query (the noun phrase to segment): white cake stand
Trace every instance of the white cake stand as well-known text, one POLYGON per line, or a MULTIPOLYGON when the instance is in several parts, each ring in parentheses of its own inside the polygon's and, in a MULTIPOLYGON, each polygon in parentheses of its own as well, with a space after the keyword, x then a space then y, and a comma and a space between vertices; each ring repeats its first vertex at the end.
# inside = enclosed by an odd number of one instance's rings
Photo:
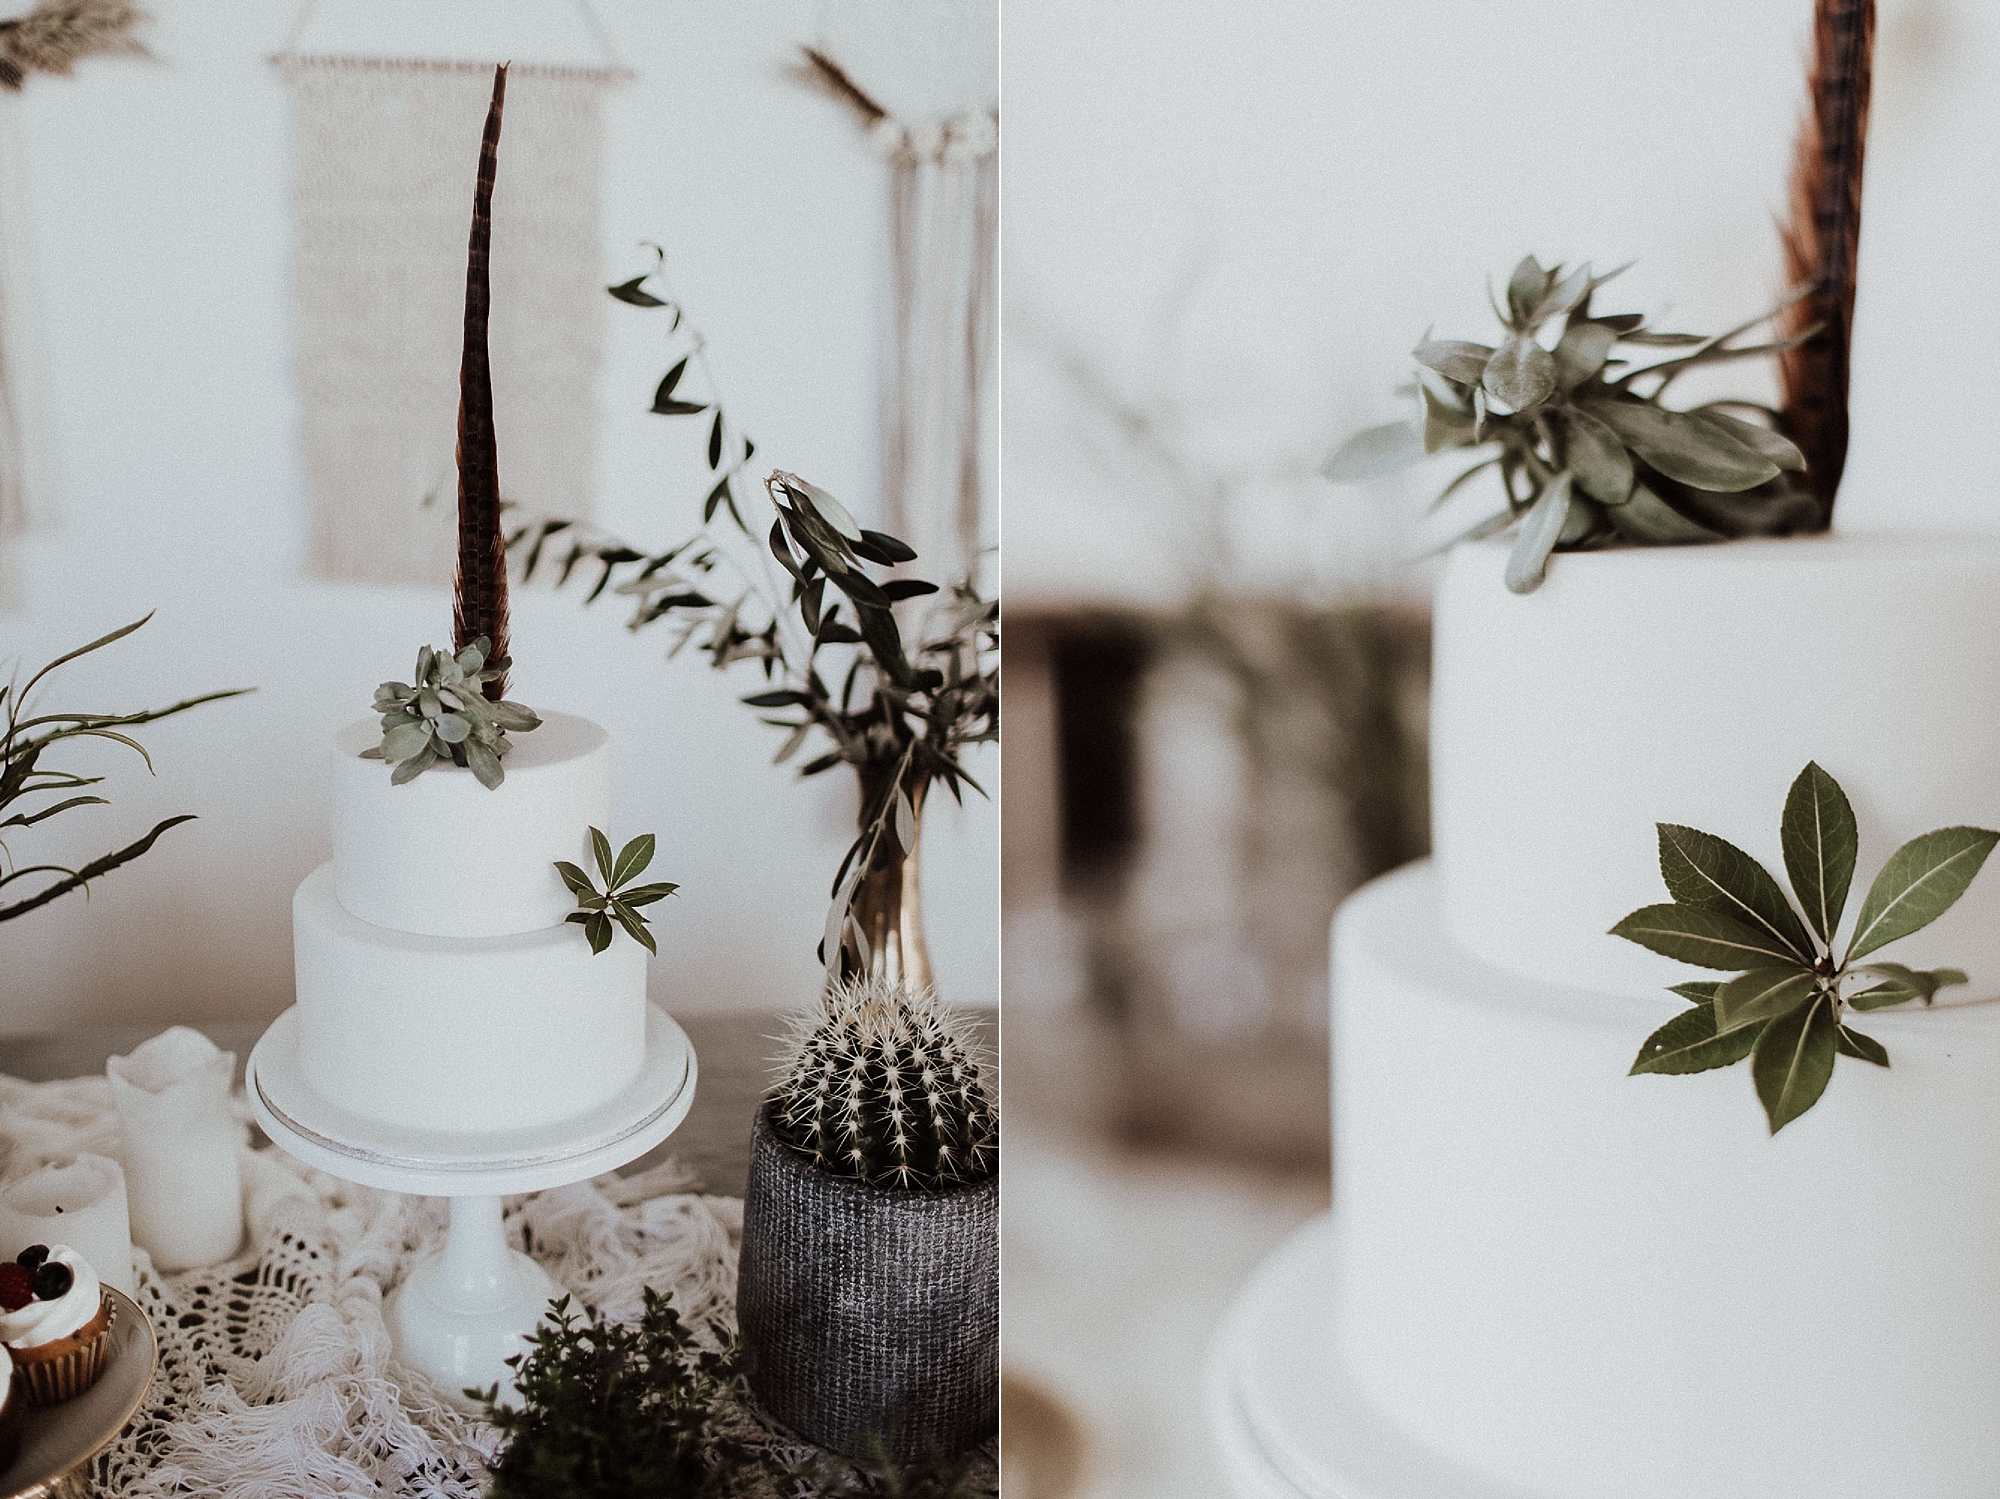
POLYGON ((419 1263, 383 1309, 398 1356, 430 1377, 464 1408, 465 1387, 513 1389, 514 1373, 503 1360, 525 1349, 527 1337, 561 1288, 530 1258, 506 1246, 500 1202, 503 1195, 543 1190, 612 1171, 658 1145, 686 1118, 698 1081, 695 1052, 680 1028, 661 1008, 648 1005, 645 1056, 637 1078, 623 1094, 585 1115, 542 1128, 473 1134, 403 1128, 361 1118, 320 1097, 305 1082, 298 1062, 297 1009, 284 1013, 257 1042, 246 1068, 246 1090, 258 1122, 274 1142, 305 1163, 345 1180, 387 1190, 452 1199, 446 1247, 419 1263))
POLYGON ((1301 1228, 1266 1259, 1230 1306, 1211 1348, 1204 1383, 1210 1424, 1236 1499, 1544 1499, 1467 1470, 1409 1435, 1373 1407, 1349 1369, 1333 1310, 1341 1257, 1331 1217, 1323 1215, 1301 1228))

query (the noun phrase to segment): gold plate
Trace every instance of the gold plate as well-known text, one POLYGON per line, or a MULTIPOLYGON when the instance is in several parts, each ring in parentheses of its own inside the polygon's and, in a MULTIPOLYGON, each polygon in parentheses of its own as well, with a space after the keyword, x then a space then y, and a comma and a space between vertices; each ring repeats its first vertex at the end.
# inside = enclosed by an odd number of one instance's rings
POLYGON ((157 1349, 153 1328, 135 1301, 108 1285, 104 1289, 115 1309, 105 1372, 91 1388, 75 1398, 47 1408, 25 1407, 19 1414, 21 1442, 17 1458, 0 1471, 0 1495, 5 1499, 85 1499, 91 1492, 83 1471, 86 1464, 119 1436, 142 1405, 156 1371, 157 1349))

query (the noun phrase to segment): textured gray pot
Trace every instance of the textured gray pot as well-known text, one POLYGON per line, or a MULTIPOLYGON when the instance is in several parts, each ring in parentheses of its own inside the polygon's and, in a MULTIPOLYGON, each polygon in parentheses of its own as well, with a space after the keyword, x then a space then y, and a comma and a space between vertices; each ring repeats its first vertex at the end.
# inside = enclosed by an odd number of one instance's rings
POLYGON ((800 1437, 854 1457, 873 1458, 876 1438, 898 1462, 961 1451, 991 1435, 997 1425, 999 1296, 998 1179, 942 1192, 895 1191, 828 1177, 774 1135, 765 1103, 756 1117, 744 1213, 737 1308, 750 1386, 769 1414, 800 1437))

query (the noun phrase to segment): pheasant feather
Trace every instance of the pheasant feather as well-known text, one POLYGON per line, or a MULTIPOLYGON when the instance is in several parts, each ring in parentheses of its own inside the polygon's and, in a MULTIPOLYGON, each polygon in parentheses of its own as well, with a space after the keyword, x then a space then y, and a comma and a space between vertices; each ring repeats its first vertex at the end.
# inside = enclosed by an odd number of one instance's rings
POLYGON ((462 650, 484 637, 489 643, 485 659, 503 668, 499 676, 485 684, 485 695, 495 702, 505 698, 508 645, 508 586, 506 548, 502 529, 489 350, 491 210, 508 67, 498 66, 482 138, 468 255, 457 451, 458 471, 458 548, 454 629, 455 649, 462 650))
POLYGON ((1788 283, 1812 285, 1812 293, 1789 311, 1784 333, 1790 337, 1817 329, 1813 336, 1781 356, 1780 428, 1806 456, 1807 468, 1802 480, 1816 503, 1820 528, 1828 526, 1847 451, 1850 347, 1876 7, 1873 0, 1816 0, 1807 106, 1800 123, 1790 187, 1789 216, 1781 231, 1788 283))

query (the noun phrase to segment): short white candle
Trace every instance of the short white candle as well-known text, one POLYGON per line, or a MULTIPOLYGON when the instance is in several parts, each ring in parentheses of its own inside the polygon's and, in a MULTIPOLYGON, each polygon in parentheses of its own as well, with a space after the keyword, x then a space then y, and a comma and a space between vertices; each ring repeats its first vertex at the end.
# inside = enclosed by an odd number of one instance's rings
POLYGON ((124 1169, 130 1197, 132 1239, 148 1251, 156 1268, 170 1270, 214 1264, 235 1254, 243 1233, 242 1184, 238 1150, 244 1134, 228 1107, 235 1055, 220 1050, 197 1030, 176 1026, 147 1041, 128 1056, 111 1058, 106 1067, 122 1128, 124 1169))
POLYGON ((104 1283, 131 1295, 136 1294, 126 1180, 117 1160, 85 1152, 67 1163, 51 1164, 0 1188, 0 1260, 11 1259, 28 1246, 67 1244, 86 1260, 104 1283))

